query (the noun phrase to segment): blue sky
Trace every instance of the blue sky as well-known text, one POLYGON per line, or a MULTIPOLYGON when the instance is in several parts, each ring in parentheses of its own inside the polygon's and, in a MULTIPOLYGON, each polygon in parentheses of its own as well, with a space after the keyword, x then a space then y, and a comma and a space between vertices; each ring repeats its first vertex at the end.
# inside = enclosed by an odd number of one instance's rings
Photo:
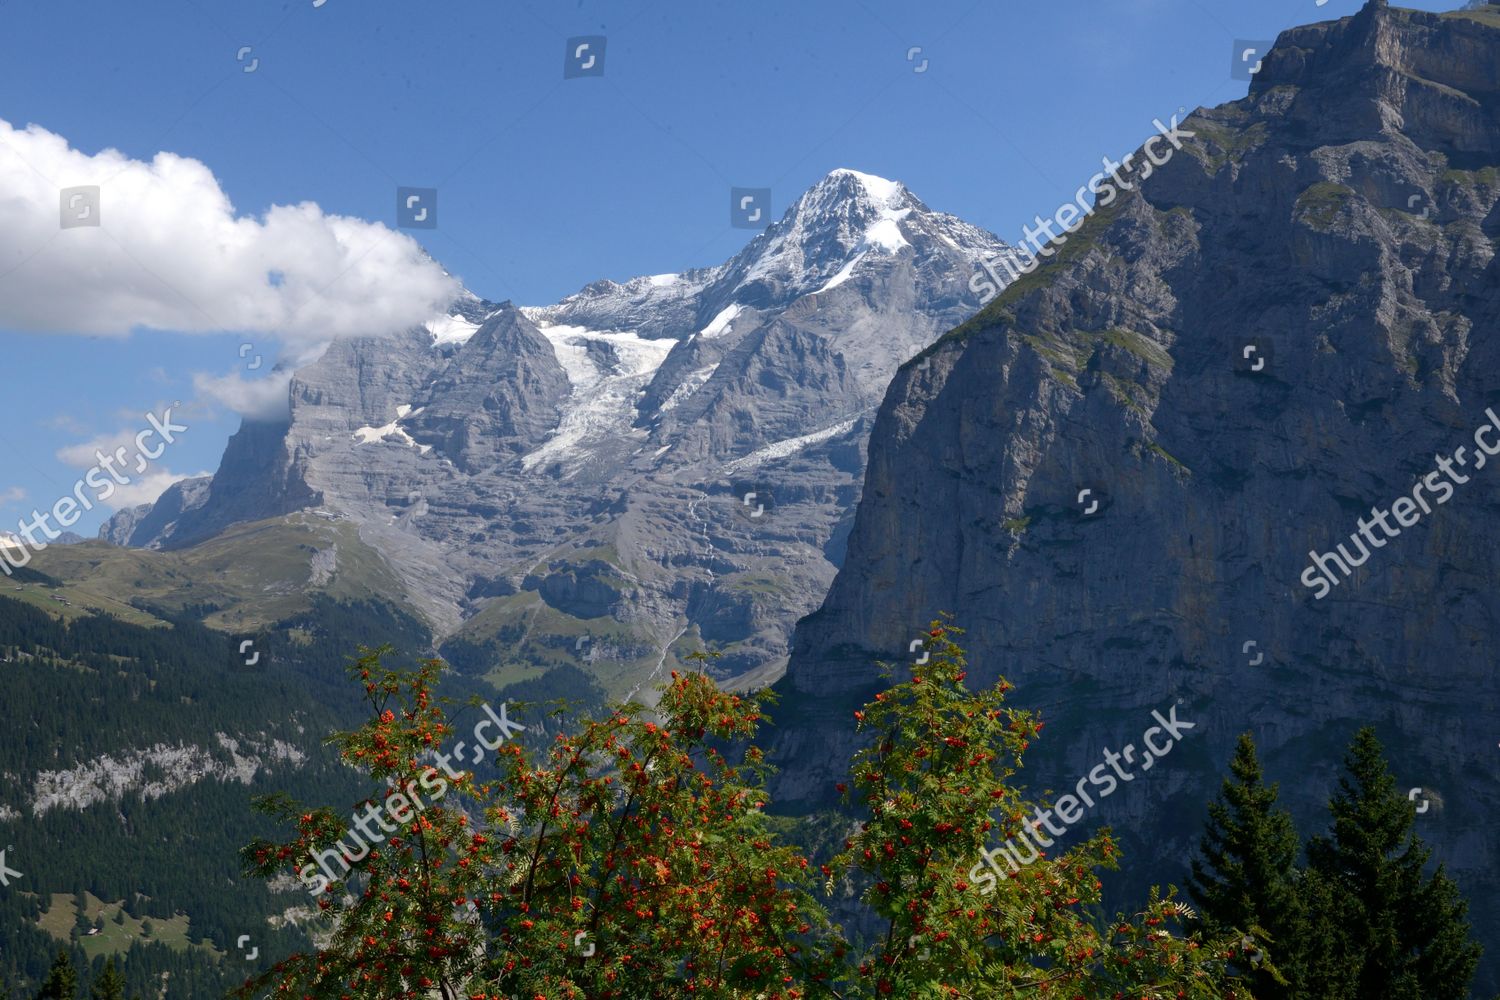
MULTIPOLYGON (((1230 78, 1235 39, 1269 39, 1290 25, 1352 14, 1363 0, 1161 0, 1017 2, 1013 0, 773 0, 722 4, 688 0, 509 0, 414 4, 407 0, 340 0, 244 3, 204 0, 138 4, 76 0, 67 4, 9 4, 0 45, 0 118, 18 128, 34 122, 88 155, 110 147, 141 161, 163 150, 203 162, 240 215, 259 216, 272 206, 314 201, 326 212, 392 224, 396 186, 437 187, 439 228, 413 232, 429 253, 479 295, 531 304, 549 303, 598 278, 675 271, 725 260, 752 235, 728 226, 729 187, 771 187, 775 214, 832 168, 846 166, 902 181, 928 203, 1018 241, 1023 223, 1068 201, 1106 155, 1119 157, 1149 136, 1153 117, 1243 97, 1248 85, 1230 78), (575 34, 607 36, 604 77, 563 80, 564 42, 575 34)), ((193 375, 264 377, 280 349, 270 338, 238 333, 134 331, 127 336, 17 330, 1 326, 9 405, 0 432, 0 527, 72 490, 81 442, 145 427, 143 414, 180 400, 191 427, 159 467, 178 475, 212 470, 240 418, 197 397, 193 375)), ((0 281, 45 285, 18 247, 0 261, 0 281)), ((74 529, 92 535, 102 518, 95 512, 74 529)), ((1414 6, 1448 10, 1456 1, 1414 6)))

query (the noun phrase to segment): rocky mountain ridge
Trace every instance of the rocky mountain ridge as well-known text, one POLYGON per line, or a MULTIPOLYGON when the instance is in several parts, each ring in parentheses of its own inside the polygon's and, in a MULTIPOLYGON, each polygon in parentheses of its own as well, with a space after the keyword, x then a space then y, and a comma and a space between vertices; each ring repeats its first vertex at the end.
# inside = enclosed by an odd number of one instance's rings
POLYGON ((121 514, 103 532, 117 544, 169 549, 198 544, 237 524, 315 510, 356 525, 362 540, 383 554, 455 659, 500 681, 515 680, 562 662, 593 668, 617 694, 638 689, 684 646, 705 644, 725 654, 719 664, 726 679, 779 672, 793 620, 816 605, 831 579, 861 475, 867 423, 895 368, 980 307, 967 282, 977 262, 1009 251, 985 231, 927 207, 900 183, 840 169, 824 178, 732 259, 714 268, 594 284, 550 307, 522 307, 467 297, 443 318, 395 337, 341 340, 291 378, 288 422, 243 424, 213 478, 178 483, 154 507, 121 514))

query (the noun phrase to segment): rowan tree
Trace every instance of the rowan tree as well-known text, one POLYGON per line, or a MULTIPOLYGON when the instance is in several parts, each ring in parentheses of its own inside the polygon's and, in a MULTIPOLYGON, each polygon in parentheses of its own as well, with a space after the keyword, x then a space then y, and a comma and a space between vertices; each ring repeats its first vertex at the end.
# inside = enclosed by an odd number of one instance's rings
MULTIPOLYGON (((374 1000, 401 1000, 438 994, 446 1000, 464 996, 486 947, 486 933, 472 917, 471 901, 480 890, 481 876, 474 860, 488 849, 491 837, 471 824, 470 811, 479 792, 470 771, 450 780, 425 759, 453 734, 443 705, 432 694, 442 663, 428 660, 411 673, 387 669, 381 664, 388 648, 364 652, 350 668, 363 688, 373 717, 361 728, 329 737, 343 761, 373 778, 371 793, 355 810, 382 809, 393 791, 423 784, 444 789, 444 797, 429 802, 388 838, 372 846, 363 858, 349 860, 349 876, 331 881, 315 900, 321 915, 313 930, 323 943, 316 952, 295 954, 250 982, 240 992, 245 996, 265 995, 374 1000)), ((306 809, 280 795, 260 800, 260 808, 295 825, 296 838, 280 845, 258 840, 242 852, 248 871, 265 877, 316 870, 318 851, 342 848, 351 831, 348 816, 329 807, 306 809)))
POLYGON ((1033 713, 1006 707, 1007 681, 977 692, 967 689, 965 654, 955 640, 961 631, 938 619, 927 634, 922 662, 912 667, 910 679, 889 688, 855 714, 855 721, 872 739, 855 757, 845 794, 869 816, 828 872, 831 879, 855 877, 867 885, 862 899, 883 921, 886 931, 858 960, 860 995, 877 997, 1114 998, 1123 997, 1248 998, 1225 971, 1237 938, 1231 935, 1211 945, 1181 930, 1188 908, 1156 892, 1140 913, 1099 924, 1088 913, 1100 900, 1099 870, 1117 867, 1118 851, 1106 830, 1052 859, 1042 850, 1035 861, 1000 878, 978 862, 981 853, 1034 826, 1035 808, 1012 783, 1024 752, 1043 726, 1033 713))
MULTIPOLYGON (((528 998, 532 1000, 796 1000, 813 996, 852 1000, 883 997, 1241 998, 1225 972, 1231 950, 1179 932, 1184 906, 1157 895, 1136 915, 1096 925, 1085 910, 1099 902, 1098 870, 1116 863, 1113 842, 1101 834, 1054 860, 1039 859, 986 896, 969 875, 981 849, 1020 829, 1028 806, 1009 781, 1040 723, 1003 705, 1006 684, 971 694, 953 629, 933 624, 930 662, 856 715, 876 741, 853 761, 854 798, 870 817, 843 854, 815 875, 801 851, 777 842, 764 815, 766 765, 753 740, 764 719, 766 698, 721 692, 703 672, 673 673, 654 709, 628 703, 586 720, 538 752, 516 739, 498 746, 485 781, 464 770, 378 847, 351 861, 351 873, 319 893, 318 951, 293 956, 244 986, 239 995, 361 1000, 528 998), (815 896, 846 877, 869 884, 864 899, 887 926, 882 939, 855 956, 815 896)), ((364 654, 353 669, 371 704, 370 722, 332 738, 346 762, 367 772, 377 785, 361 809, 437 774, 429 759, 454 736, 455 724, 434 692, 440 660, 405 673, 382 666, 383 650, 364 654)), ((297 828, 288 843, 254 843, 244 851, 248 870, 266 877, 300 870, 347 833, 348 821, 330 808, 307 809, 280 797, 264 804, 297 828)))
MULTIPOLYGON (((576 735, 560 734, 539 761, 516 740, 496 750, 497 778, 482 782, 467 771, 385 844, 354 864, 351 879, 332 884, 319 898, 328 940, 317 953, 296 955, 247 985, 241 994, 386 1000, 433 995, 479 999, 519 996, 566 1000, 732 997, 800 998, 807 995, 800 982, 829 977, 812 944, 829 930, 812 894, 806 860, 767 833, 761 753, 751 746, 735 761, 724 748, 752 737, 762 717, 758 699, 723 693, 701 672, 673 674, 651 719, 634 703, 585 721, 576 735)), ((427 756, 455 733, 441 701, 432 697, 440 660, 406 674, 381 667, 382 650, 362 656, 355 667, 375 715, 365 727, 333 738, 346 761, 399 788, 433 775, 427 756)), ((283 799, 265 805, 298 825, 297 839, 281 845, 257 843, 246 850, 249 869, 264 876, 300 867, 347 832, 347 823, 329 809, 306 811, 283 799)))

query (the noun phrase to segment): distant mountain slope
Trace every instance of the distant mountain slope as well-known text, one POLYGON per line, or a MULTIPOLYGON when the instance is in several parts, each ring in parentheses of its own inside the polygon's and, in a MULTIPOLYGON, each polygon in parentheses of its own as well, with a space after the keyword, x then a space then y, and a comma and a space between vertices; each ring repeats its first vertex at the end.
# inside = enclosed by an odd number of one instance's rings
POLYGON ((338 341, 291 380, 289 423, 243 425, 212 479, 180 482, 152 508, 122 513, 104 531, 105 537, 130 546, 171 549, 200 544, 235 525, 315 509, 355 526, 364 544, 382 553, 415 608, 467 659, 487 659, 495 681, 523 680, 557 661, 587 666, 618 694, 637 689, 687 644, 708 643, 726 654, 717 664, 726 677, 759 678, 779 674, 793 621, 816 605, 831 580, 861 478, 868 421, 895 368, 980 307, 967 285, 978 260, 1009 252, 995 236, 928 207, 898 183, 839 169, 812 188, 730 262, 682 274, 597 282, 552 307, 524 308, 467 298, 446 318, 394 338, 338 341))
POLYGON ((192 619, 244 638, 273 623, 312 607, 320 597, 338 601, 377 601, 397 608, 407 603, 407 589, 379 551, 361 542, 356 526, 347 520, 314 513, 299 513, 264 521, 233 525, 215 538, 191 548, 167 552, 120 548, 95 541, 62 547, 54 544, 35 554, 29 568, 46 573, 52 585, 40 586, 17 578, 1 585, 0 593, 70 617, 103 612, 138 624, 161 623, 161 616, 192 619))
POLYGON ((357 691, 338 667, 360 642, 391 642, 408 654, 426 648, 431 637, 388 605, 343 603, 315 594, 311 607, 255 634, 252 656, 241 650, 237 639, 189 622, 144 626, 80 612, 75 603, 33 606, 9 587, 0 599, 0 661, 9 736, 0 746, 0 849, 6 850, 7 883, 0 887, 0 995, 33 996, 60 944, 89 957, 130 954, 124 968, 131 995, 158 996, 162 974, 171 979, 166 996, 214 997, 241 983, 249 967, 235 943, 247 934, 267 963, 309 941, 284 918, 312 908, 301 889, 241 879, 238 850, 256 836, 277 833, 276 824, 251 810, 251 797, 283 791, 311 802, 354 800, 369 791, 322 741, 361 717, 357 691), (111 904, 98 937, 76 930, 71 902, 87 894, 111 904), (157 927, 145 937, 143 919, 157 927))
POLYGON ((1306 834, 1316 831, 1342 748, 1359 724, 1376 724, 1402 781, 1431 803, 1418 828, 1465 887, 1490 956, 1488 993, 1494 993, 1499 945, 1500 706, 1493 649, 1500 640, 1500 464, 1485 468, 1474 437, 1500 407, 1500 18, 1487 11, 1439 16, 1371 4, 1356 16, 1284 32, 1244 100, 1191 115, 1186 149, 1071 238, 1048 263, 900 371, 880 410, 848 556, 822 609, 800 623, 784 690, 775 799, 805 809, 826 801, 853 738, 848 712, 879 682, 874 660, 909 663, 908 646, 941 609, 967 627, 974 681, 1006 676, 1049 723, 1024 776, 1034 789, 1065 789, 1174 705, 1198 726, 1167 759, 1101 804, 1086 826, 1113 825, 1139 878, 1180 881, 1237 733, 1253 729, 1306 834), (1359 522, 1404 495, 1420 522, 1366 549, 1363 563, 1321 599, 1307 580, 1310 552, 1360 555, 1359 522), (1434 460, 1468 450, 1452 481, 1434 460))

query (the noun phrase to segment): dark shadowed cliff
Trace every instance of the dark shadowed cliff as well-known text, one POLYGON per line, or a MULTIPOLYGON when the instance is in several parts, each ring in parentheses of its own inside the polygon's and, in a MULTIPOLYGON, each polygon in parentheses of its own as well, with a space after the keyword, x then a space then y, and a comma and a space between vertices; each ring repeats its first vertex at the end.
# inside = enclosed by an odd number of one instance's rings
POLYGON ((1170 706, 1197 725, 1170 755, 1092 811, 1080 828, 1114 824, 1132 878, 1180 881, 1237 733, 1253 730, 1305 836, 1318 830, 1341 750, 1359 724, 1373 723, 1388 746, 1398 779, 1429 805, 1417 827, 1465 887, 1494 990, 1500 908, 1493 899, 1500 848, 1500 700, 1495 687, 1500 603, 1500 460, 1482 469, 1474 432, 1500 411, 1500 13, 1424 14, 1372 4, 1356 16, 1283 33, 1245 100, 1191 115, 1186 148, 1061 244, 1055 257, 900 371, 880 410, 848 556, 822 609, 799 624, 779 715, 779 800, 800 810, 826 803, 854 735, 848 712, 879 683, 875 659, 901 664, 932 615, 948 609, 968 630, 973 679, 1005 675, 1050 722, 1023 776, 1034 792, 1068 789, 1111 749, 1133 742, 1170 706), (1330 588, 1304 586, 1311 551, 1361 553, 1349 536, 1416 486, 1429 508, 1330 588), (1440 469, 1463 446, 1466 464, 1440 469))

